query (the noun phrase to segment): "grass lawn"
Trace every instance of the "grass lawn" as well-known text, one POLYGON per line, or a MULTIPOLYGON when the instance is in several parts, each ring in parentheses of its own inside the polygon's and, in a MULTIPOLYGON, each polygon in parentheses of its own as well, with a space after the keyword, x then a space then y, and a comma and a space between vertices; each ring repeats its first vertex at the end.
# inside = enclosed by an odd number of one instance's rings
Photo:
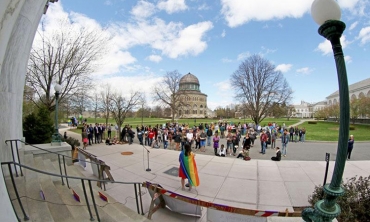
MULTIPOLYGON (((309 124, 306 122, 298 126, 306 128, 306 140, 325 141, 336 141, 338 140, 339 132, 339 123, 327 122, 318 121, 317 124, 309 124)), ((349 135, 354 135, 355 142, 356 141, 370 141, 370 126, 368 125, 355 125, 355 130, 350 130, 349 135)))
MULTIPOLYGON (((286 118, 277 119, 273 118, 267 118, 262 121, 262 126, 265 125, 270 122, 274 122, 280 125, 284 123, 288 126, 295 123, 299 122, 299 119, 293 119, 291 118, 288 122, 286 118)), ((143 124, 146 125, 150 125, 152 126, 158 124, 163 124, 170 121, 170 119, 158 118, 143 118, 143 124)), ((138 125, 140 126, 142 122, 142 118, 126 118, 124 124, 122 125, 129 124, 135 127, 138 125)), ((87 118, 87 122, 90 123, 105 123, 105 119, 103 118, 87 118)), ((213 119, 196 119, 196 124, 203 123, 207 123, 216 122, 219 120, 213 119)), ((192 125, 195 123, 194 119, 180 119, 176 122, 183 123, 192 125)), ((228 122, 238 123, 239 122, 244 123, 244 120, 244 119, 239 119, 231 118, 233 119, 228 119, 228 122)), ((109 119, 108 123, 115 125, 117 124, 115 122, 113 118, 109 119)), ((248 123, 253 121, 250 119, 245 119, 245 120, 248 123)))

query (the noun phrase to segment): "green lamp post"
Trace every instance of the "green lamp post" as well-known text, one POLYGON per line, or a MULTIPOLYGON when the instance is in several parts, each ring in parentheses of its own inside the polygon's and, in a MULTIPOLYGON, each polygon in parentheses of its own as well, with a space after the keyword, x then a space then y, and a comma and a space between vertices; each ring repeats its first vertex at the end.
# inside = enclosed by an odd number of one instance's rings
POLYGON ((318 222, 331 221, 338 216, 341 212, 340 206, 336 203, 336 199, 344 193, 341 183, 346 161, 349 131, 349 122, 350 118, 349 113, 349 96, 348 83, 345 62, 341 44, 340 38, 345 28, 345 24, 340 21, 341 15, 341 11, 339 6, 335 0, 315 0, 311 7, 311 13, 313 18, 320 26, 318 32, 321 35, 331 42, 335 60, 338 78, 340 103, 340 120, 339 135, 336 160, 334 170, 330 184, 325 184, 323 188, 326 195, 324 200, 321 200, 316 203, 314 209, 310 208, 303 209, 302 218, 306 221, 313 221, 318 222))
POLYGON ((61 144, 61 140, 58 129, 58 101, 61 88, 61 85, 57 84, 56 83, 54 87, 55 93, 55 132, 52 137, 52 145, 60 146, 61 144))

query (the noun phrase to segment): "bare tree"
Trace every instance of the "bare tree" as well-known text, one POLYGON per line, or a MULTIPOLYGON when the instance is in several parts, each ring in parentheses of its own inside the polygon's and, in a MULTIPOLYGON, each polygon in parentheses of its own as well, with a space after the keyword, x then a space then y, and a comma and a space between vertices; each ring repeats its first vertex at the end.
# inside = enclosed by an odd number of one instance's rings
POLYGON ((289 85, 280 71, 277 71, 274 66, 267 60, 258 55, 252 55, 243 62, 239 67, 231 76, 230 81, 232 86, 236 92, 236 99, 243 103, 247 112, 250 113, 252 120, 257 124, 259 124, 273 108, 273 104, 277 104, 288 103, 291 98, 292 91, 289 85))
POLYGON ((182 97, 185 95, 185 91, 179 91, 179 82, 182 76, 177 70, 173 70, 175 71, 168 72, 164 75, 163 80, 160 84, 155 86, 153 90, 154 94, 154 101, 160 102, 164 107, 165 108, 170 108, 171 112, 172 123, 173 121, 174 123, 174 119, 179 109, 180 108, 184 105, 182 101, 182 97))
POLYGON ((101 105, 100 98, 97 92, 95 92, 92 99, 92 107, 94 115, 95 121, 96 124, 96 120, 98 116, 101 109, 101 105))
POLYGON ((52 92, 52 85, 56 83, 62 85, 62 90, 60 93, 60 100, 68 99, 72 95, 80 93, 91 84, 90 74, 96 66, 98 60, 105 51, 105 43, 107 39, 105 37, 93 30, 93 31, 82 28, 77 29, 64 20, 59 23, 60 27, 52 32, 46 30, 42 22, 42 27, 41 31, 37 32, 34 43, 31 50, 26 77, 26 83, 35 90, 36 95, 34 101, 40 100, 42 104, 46 105, 51 112, 55 109, 54 96, 52 92))
POLYGON ((118 127, 118 131, 121 132, 121 127, 125 120, 127 116, 136 106, 140 104, 142 95, 140 92, 136 91, 137 92, 132 92, 129 97, 125 97, 120 94, 116 93, 112 94, 111 99, 111 101, 109 109, 118 127))
POLYGON ((110 109, 109 109, 111 105, 111 99, 112 95, 111 90, 111 86, 108 84, 106 84, 101 92, 102 107, 101 108, 104 113, 103 115, 106 121, 106 126, 108 126, 108 122, 110 117, 110 109))

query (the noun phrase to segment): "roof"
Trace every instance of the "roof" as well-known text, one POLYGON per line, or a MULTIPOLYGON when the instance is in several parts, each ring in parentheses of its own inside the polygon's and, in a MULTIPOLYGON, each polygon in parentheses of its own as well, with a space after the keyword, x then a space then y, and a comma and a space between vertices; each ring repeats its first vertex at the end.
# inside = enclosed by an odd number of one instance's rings
MULTIPOLYGON (((370 88, 370 78, 363 80, 353 84, 349 85, 349 92, 352 92, 360 90, 364 88, 370 88)), ((327 97, 326 98, 336 97, 339 96, 339 90, 335 91, 335 92, 331 94, 327 97)))
POLYGON ((189 73, 183 76, 180 80, 179 84, 194 83, 198 84, 199 86, 199 81, 197 77, 189 72, 189 73))

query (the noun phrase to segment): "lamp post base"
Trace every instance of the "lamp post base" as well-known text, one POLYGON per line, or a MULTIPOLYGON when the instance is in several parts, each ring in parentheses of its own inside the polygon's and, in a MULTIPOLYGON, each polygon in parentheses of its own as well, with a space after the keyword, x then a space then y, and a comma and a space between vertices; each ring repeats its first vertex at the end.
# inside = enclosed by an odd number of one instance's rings
POLYGON ((61 140, 59 134, 53 134, 52 137, 51 145, 54 146, 61 146, 62 141, 61 140))

